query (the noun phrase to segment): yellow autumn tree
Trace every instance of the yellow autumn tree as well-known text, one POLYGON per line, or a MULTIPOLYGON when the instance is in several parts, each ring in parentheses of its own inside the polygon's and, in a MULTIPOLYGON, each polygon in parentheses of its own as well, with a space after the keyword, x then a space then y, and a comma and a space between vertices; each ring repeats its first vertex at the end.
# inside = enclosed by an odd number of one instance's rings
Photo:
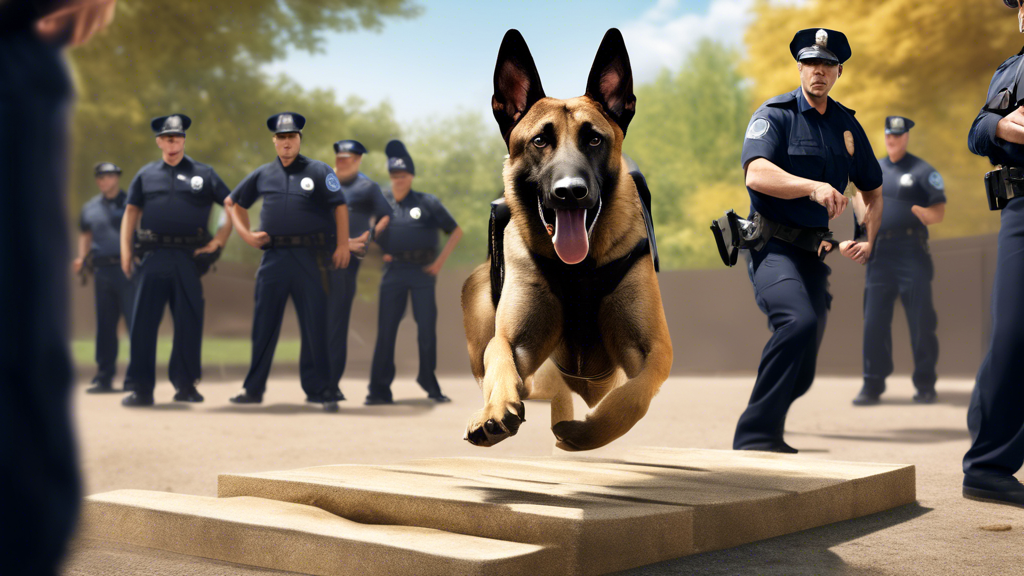
POLYGON ((911 133, 909 151, 933 165, 945 177, 949 211, 944 223, 935 228, 935 236, 946 237, 989 233, 998 229, 998 215, 988 210, 983 188, 983 173, 992 168, 987 161, 968 152, 966 134, 984 102, 989 82, 998 64, 1018 51, 1024 38, 1017 33, 1016 13, 997 0, 885 0, 849 0, 840 3, 815 0, 796 5, 760 0, 755 4, 755 19, 746 32, 747 56, 740 71, 753 81, 754 106, 773 96, 794 89, 800 80, 788 47, 795 30, 818 27, 840 30, 849 38, 853 54, 831 96, 856 111, 878 157, 885 154, 883 124, 886 115, 901 115, 913 119, 917 125, 911 133))

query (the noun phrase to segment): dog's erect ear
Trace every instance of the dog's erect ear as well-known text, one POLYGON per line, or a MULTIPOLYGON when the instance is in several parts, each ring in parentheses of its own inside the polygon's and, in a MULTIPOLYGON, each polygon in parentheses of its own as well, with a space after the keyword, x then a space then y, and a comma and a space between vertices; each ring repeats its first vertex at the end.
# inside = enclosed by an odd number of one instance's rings
POLYGON ((586 95, 601 104, 610 117, 618 124, 624 133, 635 112, 636 97, 633 93, 633 80, 628 55, 622 35, 618 29, 612 28, 607 31, 599 48, 587 82, 586 95))
POLYGON ((545 96, 533 58, 523 37, 518 30, 510 29, 504 36, 498 55, 494 75, 494 94, 492 98, 493 112, 507 145, 512 130, 534 103, 545 96))

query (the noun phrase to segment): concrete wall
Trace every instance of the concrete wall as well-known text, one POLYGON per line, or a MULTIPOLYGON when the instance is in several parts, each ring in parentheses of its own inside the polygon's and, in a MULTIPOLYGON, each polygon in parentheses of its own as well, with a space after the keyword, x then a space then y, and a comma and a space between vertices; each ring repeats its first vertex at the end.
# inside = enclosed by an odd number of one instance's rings
MULTIPOLYGON (((675 352, 674 374, 695 374, 748 372, 756 370, 762 349, 769 336, 765 317, 756 307, 744 267, 662 272, 659 278, 675 352)), ((997 242, 993 235, 933 241, 931 245, 936 271, 933 287, 939 320, 940 376, 974 376, 985 352, 990 321, 989 305, 997 242)), ((831 290, 835 298, 819 361, 819 373, 857 375, 861 372, 864 268, 837 255, 827 258, 832 269, 831 290)), ((207 336, 249 337, 253 307, 254 268, 222 262, 217 271, 204 277, 207 336)), ((444 270, 437 286, 439 373, 468 373, 468 363, 459 301, 461 285, 470 270, 451 268, 444 270)), ((355 302, 351 329, 348 376, 358 378, 368 375, 376 331, 377 304, 374 296, 371 301, 361 298, 355 302)), ((93 333, 92 286, 73 288, 73 330, 77 338, 89 338, 93 333)), ((400 332, 396 362, 400 374, 415 374, 418 361, 415 334, 410 306, 400 332)), ((905 318, 898 304, 893 327, 894 354, 897 373, 909 373, 913 367, 905 318)), ((293 308, 289 305, 281 338, 298 338, 298 329, 293 308)), ((370 257, 363 264, 368 279, 381 264, 370 257)), ((849 237, 848 225, 837 225, 837 237, 849 237)), ((170 334, 173 324, 166 317, 162 333, 170 334)), ((240 365, 248 362, 248 358, 239 358, 240 365)), ((366 292, 376 290, 370 283, 366 292)))

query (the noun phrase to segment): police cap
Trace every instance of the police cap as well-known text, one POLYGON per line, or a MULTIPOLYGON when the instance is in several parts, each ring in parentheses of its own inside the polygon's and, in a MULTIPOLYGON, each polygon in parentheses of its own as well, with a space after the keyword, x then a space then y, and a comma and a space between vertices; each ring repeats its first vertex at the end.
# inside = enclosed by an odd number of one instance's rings
POLYGON ((191 125, 192 121, 189 117, 183 114, 173 114, 166 116, 159 117, 151 119, 151 127, 156 136, 169 135, 173 135, 184 136, 186 131, 191 125))
POLYGON ((94 167, 94 176, 97 177, 104 174, 116 174, 120 175, 122 172, 121 168, 110 162, 99 162, 94 167))
POLYGON ((359 142, 355 140, 341 140, 333 144, 336 155, 337 154, 347 153, 352 154, 363 155, 367 153, 366 148, 359 142))
POLYGON ((907 118, 898 116, 888 116, 885 121, 885 134, 890 135, 901 135, 910 131, 910 130, 915 124, 913 121, 907 118))
POLYGON ((817 28, 809 28, 797 32, 790 44, 790 49, 793 56, 797 61, 801 61, 813 59, 818 59, 841 64, 848 60, 852 54, 850 46, 846 37, 842 32, 829 29, 817 28))
POLYGON ((415 176, 414 162, 402 142, 396 139, 388 142, 385 148, 385 152, 388 158, 387 165, 389 172, 402 171, 408 172, 415 176))
POLYGON ((283 112, 273 115, 267 119, 267 125, 270 130, 276 134, 291 133, 300 133, 305 124, 306 120, 304 116, 293 112, 283 112))

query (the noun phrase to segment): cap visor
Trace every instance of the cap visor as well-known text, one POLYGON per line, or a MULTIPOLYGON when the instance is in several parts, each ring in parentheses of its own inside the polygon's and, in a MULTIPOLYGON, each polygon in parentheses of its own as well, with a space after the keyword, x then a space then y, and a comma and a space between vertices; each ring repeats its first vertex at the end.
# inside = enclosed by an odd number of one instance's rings
POLYGON ((803 49, 798 53, 797 60, 802 61, 814 59, 826 60, 832 62, 839 63, 839 59, 832 52, 820 47, 814 46, 803 49))

